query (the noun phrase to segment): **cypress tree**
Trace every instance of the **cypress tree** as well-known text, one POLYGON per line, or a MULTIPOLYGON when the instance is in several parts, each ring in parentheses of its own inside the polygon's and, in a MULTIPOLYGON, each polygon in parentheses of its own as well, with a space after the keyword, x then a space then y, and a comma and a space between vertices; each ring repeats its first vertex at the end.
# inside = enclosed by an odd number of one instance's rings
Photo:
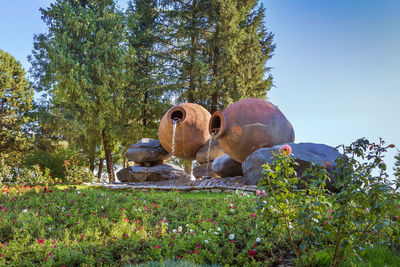
POLYGON ((46 9, 41 9, 43 19, 48 26, 48 33, 35 36, 34 49, 31 61, 34 67, 32 72, 37 81, 37 86, 53 95, 53 103, 63 110, 64 114, 68 114, 71 128, 79 129, 86 143, 90 145, 89 157, 93 157, 94 148, 99 145, 103 146, 107 170, 110 181, 115 181, 113 166, 112 153, 118 146, 118 136, 127 120, 122 112, 126 99, 125 91, 130 78, 126 71, 126 57, 135 58, 134 54, 126 55, 125 32, 123 21, 123 14, 117 10, 112 0, 57 0, 46 9))

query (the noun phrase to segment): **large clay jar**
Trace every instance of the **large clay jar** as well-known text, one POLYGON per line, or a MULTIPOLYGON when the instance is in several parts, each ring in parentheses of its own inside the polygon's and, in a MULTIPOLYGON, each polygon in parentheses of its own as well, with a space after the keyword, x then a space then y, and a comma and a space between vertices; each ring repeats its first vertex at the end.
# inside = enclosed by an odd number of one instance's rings
POLYGON ((248 98, 234 103, 225 109, 223 112, 219 111, 214 112, 209 123, 209 132, 216 137, 223 150, 234 160, 241 163, 254 151, 263 147, 270 147, 288 142, 293 142, 295 137, 292 125, 278 108, 267 101, 255 98, 248 98))
POLYGON ((176 127, 174 141, 174 156, 187 160, 193 160, 196 158, 196 154, 205 144, 210 137, 208 126, 211 115, 206 109, 199 105, 191 103, 182 103, 173 107, 167 111, 161 120, 159 126, 158 133, 161 144, 167 152, 172 153, 173 125, 174 120, 176 124, 176 127))

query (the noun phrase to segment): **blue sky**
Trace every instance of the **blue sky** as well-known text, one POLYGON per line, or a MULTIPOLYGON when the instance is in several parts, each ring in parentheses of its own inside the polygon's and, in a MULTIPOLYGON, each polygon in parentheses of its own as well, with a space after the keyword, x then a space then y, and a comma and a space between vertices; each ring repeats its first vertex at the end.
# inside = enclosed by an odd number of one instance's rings
MULTIPOLYGON (((274 40, 277 45, 274 55, 268 65, 273 67, 272 74, 274 78, 275 86, 268 95, 268 100, 277 105, 292 123, 295 130, 297 142, 308 142, 323 143, 334 146, 342 144, 348 144, 360 137, 365 137, 372 141, 377 141, 380 136, 389 143, 393 143, 400 149, 400 0, 348 0, 344 1, 326 0, 304 0, 300 1, 278 0, 263 0, 266 11, 266 27, 275 34, 274 40)), ((14 0, 3 2, 0 9, 0 49, 7 51, 22 63, 23 67, 28 70, 30 66, 26 58, 31 53, 34 34, 45 32, 46 28, 40 17, 39 7, 48 7, 52 0, 14 0)), ((391 170, 396 152, 393 148, 386 161, 391 170)), ((127 0, 119 0, 120 5, 125 8, 127 0)))

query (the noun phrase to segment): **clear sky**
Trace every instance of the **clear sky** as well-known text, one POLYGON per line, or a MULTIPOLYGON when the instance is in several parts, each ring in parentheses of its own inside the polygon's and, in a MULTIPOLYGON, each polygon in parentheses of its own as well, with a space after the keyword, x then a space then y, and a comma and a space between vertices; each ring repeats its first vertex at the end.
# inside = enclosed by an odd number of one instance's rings
MULTIPOLYGON (((389 143, 393 143, 400 149, 400 0, 348 0, 344 1, 330 0, 262 0, 266 11, 266 27, 275 34, 274 41, 277 46, 273 58, 267 65, 273 67, 272 73, 275 84, 268 95, 268 100, 277 105, 291 122, 295 130, 297 142, 308 142, 323 143, 333 146, 350 143, 360 137, 365 137, 372 141, 377 141, 380 136, 389 143)), ((46 28, 40 17, 39 7, 47 7, 52 0, 0 0, 0 49, 7 51, 22 63, 23 67, 28 70, 30 66, 26 58, 31 53, 34 34, 45 32, 46 28)), ((386 160, 391 170, 396 150, 392 149, 386 160)), ((122 7, 126 6, 126 0, 118 0, 122 7)))

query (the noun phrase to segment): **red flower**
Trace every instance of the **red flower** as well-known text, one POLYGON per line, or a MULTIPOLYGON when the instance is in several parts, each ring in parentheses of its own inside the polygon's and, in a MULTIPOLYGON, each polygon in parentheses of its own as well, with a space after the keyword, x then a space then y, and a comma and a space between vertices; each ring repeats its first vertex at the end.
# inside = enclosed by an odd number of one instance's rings
POLYGON ((234 243, 236 241, 232 240, 229 240, 230 243, 234 243))
POLYGON ((41 244, 45 242, 41 239, 37 239, 38 243, 41 244))
POLYGON ((154 245, 153 248, 158 249, 161 247, 158 245, 154 245))
POLYGON ((283 145, 282 147, 281 145, 280 152, 280 153, 286 156, 290 155, 292 151, 291 147, 288 145, 283 145))
POLYGON ((249 257, 253 258, 254 257, 256 253, 255 250, 248 250, 248 253, 249 257))
POLYGON ((127 218, 124 219, 125 222, 129 222, 130 220, 127 218))
POLYGON ((196 245, 195 244, 196 248, 201 248, 201 245, 197 244, 196 245))

